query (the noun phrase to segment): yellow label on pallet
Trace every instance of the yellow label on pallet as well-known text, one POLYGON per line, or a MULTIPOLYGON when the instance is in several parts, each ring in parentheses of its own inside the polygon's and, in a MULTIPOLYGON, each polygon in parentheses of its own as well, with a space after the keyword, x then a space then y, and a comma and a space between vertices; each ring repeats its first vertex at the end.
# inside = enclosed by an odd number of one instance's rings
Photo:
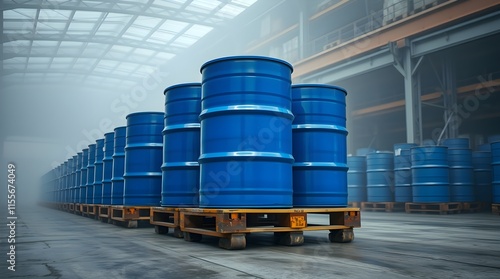
POLYGON ((291 215, 290 218, 290 227, 293 228, 302 228, 306 227, 306 220, 304 215, 291 215))

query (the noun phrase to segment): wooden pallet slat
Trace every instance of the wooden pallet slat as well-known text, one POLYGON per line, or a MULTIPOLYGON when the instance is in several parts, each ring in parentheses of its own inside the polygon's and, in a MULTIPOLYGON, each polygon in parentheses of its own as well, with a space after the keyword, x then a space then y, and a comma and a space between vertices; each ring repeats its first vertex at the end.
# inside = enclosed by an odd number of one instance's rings
POLYGON ((406 213, 434 213, 441 214, 460 213, 462 209, 462 203, 456 202, 450 202, 446 203, 405 203, 405 209, 406 213))
POLYGON ((405 203, 399 202, 362 202, 361 205, 361 210, 366 211, 382 211, 389 212, 404 211, 405 209, 405 203))
MULTIPOLYGON (((359 208, 305 208, 283 209, 214 209, 192 208, 181 208, 179 218, 180 228, 184 233, 184 237, 186 241, 200 241, 203 235, 219 237, 219 247, 227 249, 243 249, 246 242, 241 238, 248 233, 271 232, 275 233, 276 242, 285 245, 300 245, 304 242, 303 237, 303 232, 308 231, 327 230, 334 234, 345 230, 352 231, 353 228, 361 226, 359 208), (307 216, 309 213, 329 215, 329 224, 317 224, 309 223, 307 216)), ((329 238, 333 242, 350 242, 353 238, 353 234, 347 234, 343 241, 338 241, 338 237, 329 238)))
POLYGON ((113 224, 117 225, 122 224, 129 228, 138 228, 138 221, 148 221, 149 223, 150 217, 150 206, 124 206, 118 205, 120 206, 109 206, 109 218, 111 218, 113 224))
POLYGON ((479 202, 463 202, 461 206, 462 208, 462 212, 470 213, 479 212, 483 210, 483 203, 479 202))
POLYGON ((155 225, 155 232, 159 234, 168 234, 169 229, 173 229, 173 234, 175 237, 182 238, 183 234, 180 228, 180 222, 179 220, 180 216, 178 208, 160 207, 151 207, 150 212, 150 224, 155 225))
POLYGON ((492 204, 492 213, 498 215, 500 215, 500 204, 492 204))

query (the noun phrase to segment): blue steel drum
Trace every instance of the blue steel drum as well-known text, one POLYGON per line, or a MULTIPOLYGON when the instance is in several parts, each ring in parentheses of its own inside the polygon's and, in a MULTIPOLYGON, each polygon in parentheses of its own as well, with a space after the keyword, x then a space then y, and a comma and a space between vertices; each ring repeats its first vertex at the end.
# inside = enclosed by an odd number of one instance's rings
POLYGON ((452 202, 471 202, 475 201, 474 188, 474 180, 472 162, 472 151, 469 149, 450 149, 449 147, 448 152, 449 173, 450 185, 450 198, 452 202))
POLYGON ((114 129, 114 152, 112 157, 113 159, 113 172, 111 180, 112 181, 111 196, 111 205, 123 205, 124 181, 123 177, 125 166, 125 156, 126 134, 126 127, 124 126, 122 127, 118 127, 114 129))
POLYGON ((491 144, 489 143, 485 143, 487 144, 482 144, 477 147, 478 152, 479 151, 482 151, 491 152, 491 144))
POLYGON ((77 183, 77 163, 78 157, 79 156, 75 155, 71 158, 73 158, 73 163, 71 179, 72 186, 71 187, 71 203, 76 203, 76 188, 78 184, 77 183))
POLYGON ((101 204, 102 200, 102 191, 103 169, 104 146, 104 139, 99 139, 97 140, 96 141, 96 153, 94 165, 95 165, 94 172, 94 179, 93 200, 92 204, 101 204))
POLYGON ((413 202, 421 203, 446 202, 450 201, 449 169, 448 160, 448 148, 444 146, 425 146, 423 147, 415 147, 411 149, 412 190, 413 196, 413 202))
POLYGON ((356 156, 367 156, 367 154, 377 151, 375 149, 371 148, 358 148, 356 151, 356 156))
POLYGON ((199 168, 198 159, 200 155, 200 130, 199 115, 201 111, 201 83, 187 83, 172 86, 165 89, 165 113, 163 135, 163 163, 161 167, 162 175, 161 206, 187 207, 197 207, 199 203, 199 168))
POLYGON ((490 143, 500 142, 500 135, 491 135, 493 136, 489 136, 488 139, 488 143, 489 143, 492 144, 490 143))
POLYGON ((86 148, 82 150, 81 173, 80 189, 80 193, 79 198, 80 196, 79 202, 82 204, 86 204, 87 200, 87 193, 86 189, 88 176, 88 171, 87 167, 88 163, 88 156, 89 150, 90 149, 86 148))
POLYGON ((366 156, 367 162, 367 202, 390 202, 394 201, 394 153, 385 151, 386 152, 376 152, 370 153, 366 156))
POLYGON ((347 206, 347 151, 346 142, 347 138, 346 119, 346 106, 345 102, 346 94, 345 89, 335 86, 320 84, 298 84, 292 86, 292 112, 295 117, 292 124, 292 154, 295 160, 293 167, 293 207, 330 207, 347 206))
POLYGON ((207 62, 201 67, 202 79, 202 111, 200 115, 201 126, 200 185, 200 207, 231 208, 292 208, 292 165, 294 160, 292 154, 292 144, 291 79, 292 66, 284 61, 266 57, 252 56, 223 57, 207 62))
POLYGON ((95 162, 96 144, 91 144, 87 147, 89 147, 88 158, 87 171, 87 175, 86 196, 86 204, 92 204, 93 202, 93 193, 95 174, 95 162))
POLYGON ((348 202, 364 202, 367 200, 366 181, 366 156, 348 156, 347 159, 348 173, 347 171, 348 193, 348 202))
POLYGON ((111 182, 113 171, 113 164, 114 142, 114 132, 104 134, 104 146, 103 169, 102 192, 102 198, 101 203, 105 205, 111 205, 111 200, 112 180, 111 182))
POLYGON ((469 139, 467 138, 453 138, 449 139, 444 139, 441 144, 442 145, 448 147, 449 151, 451 149, 468 149, 470 148, 469 144, 469 139))
POLYGON ((163 142, 162 135, 164 116, 164 112, 140 112, 128 114, 127 119, 125 157, 125 163, 123 205, 149 205, 156 206, 160 205, 161 197, 161 171, 163 142))
POLYGON ((493 196, 492 201, 495 205, 496 204, 500 203, 500 142, 495 142, 491 144, 492 158, 492 172, 493 180, 492 178, 493 196))
POLYGON ((75 199, 75 203, 80 203, 80 187, 81 181, 82 161, 82 152, 78 152, 77 155, 76 164, 76 168, 75 187, 74 194, 75 196, 74 201, 75 199))
POLYGON ((72 163, 72 159, 69 159, 65 162, 64 167, 64 180, 63 197, 63 201, 64 203, 68 203, 69 201, 69 196, 70 178, 70 171, 72 163))
POLYGON ((395 198, 395 202, 412 202, 413 199, 411 183, 412 183, 411 170, 411 152, 409 148, 407 148, 411 146, 407 146, 395 149, 395 154, 399 154, 394 157, 394 170, 395 198))
POLYGON ((475 196, 478 202, 488 203, 492 203, 492 170, 491 165, 492 161, 491 152, 483 152, 477 151, 472 153, 472 162, 474 173, 475 196))

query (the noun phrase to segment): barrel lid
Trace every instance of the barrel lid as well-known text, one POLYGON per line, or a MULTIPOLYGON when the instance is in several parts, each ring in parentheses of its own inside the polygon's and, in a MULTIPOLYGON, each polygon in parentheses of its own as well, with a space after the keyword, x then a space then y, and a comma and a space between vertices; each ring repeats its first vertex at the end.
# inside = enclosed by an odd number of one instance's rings
POLYGON ((338 86, 327 84, 308 84, 304 83, 302 84, 294 84, 290 87, 294 88, 298 88, 305 87, 305 88, 309 87, 324 88, 331 89, 335 89, 344 92, 347 96, 347 92, 346 89, 343 88, 338 86))
POLYGON ((114 137, 114 132, 107 132, 109 133, 105 133, 104 136, 106 137, 110 137, 112 134, 114 137))
POLYGON ((120 127, 116 127, 115 126, 114 131, 119 130, 126 129, 126 126, 118 126, 120 127))
POLYGON ((143 111, 145 112, 137 112, 131 113, 126 116, 127 120, 130 116, 142 115, 146 115, 148 114, 155 115, 164 115, 164 112, 147 111, 143 111))
POLYGON ((196 86, 201 87, 201 83, 199 82, 193 82, 189 83, 185 83, 177 84, 167 87, 164 91, 163 93, 164 95, 167 91, 172 90, 177 88, 186 87, 191 87, 196 86))
POLYGON ((206 62, 201 66, 200 71, 201 72, 202 72, 204 68, 211 64, 223 61, 236 60, 259 60, 272 61, 284 64, 290 68, 291 72, 293 72, 293 66, 289 63, 281 59, 276 58, 272 57, 262 56, 253 56, 249 55, 247 56, 230 56, 217 58, 206 62))

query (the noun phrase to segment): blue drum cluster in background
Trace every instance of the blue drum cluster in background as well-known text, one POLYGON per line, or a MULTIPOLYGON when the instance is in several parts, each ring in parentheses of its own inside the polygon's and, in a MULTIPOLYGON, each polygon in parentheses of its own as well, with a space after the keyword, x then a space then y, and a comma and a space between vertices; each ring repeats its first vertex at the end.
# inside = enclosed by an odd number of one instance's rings
POLYGON ((202 82, 176 84, 165 89, 165 112, 136 112, 126 115, 127 127, 117 127, 43 176, 42 200, 46 202, 138 206, 231 208, 345 207, 350 202, 444 203, 449 202, 463 202, 500 203, 500 135, 488 136, 488 143, 480 145, 472 152, 468 138, 449 138, 441 142, 425 141, 421 146, 411 143, 395 143, 393 151, 378 151, 372 147, 358 148, 353 156, 347 156, 346 89, 326 84, 292 84, 293 66, 283 60, 260 56, 233 56, 211 60, 201 66, 202 82))

